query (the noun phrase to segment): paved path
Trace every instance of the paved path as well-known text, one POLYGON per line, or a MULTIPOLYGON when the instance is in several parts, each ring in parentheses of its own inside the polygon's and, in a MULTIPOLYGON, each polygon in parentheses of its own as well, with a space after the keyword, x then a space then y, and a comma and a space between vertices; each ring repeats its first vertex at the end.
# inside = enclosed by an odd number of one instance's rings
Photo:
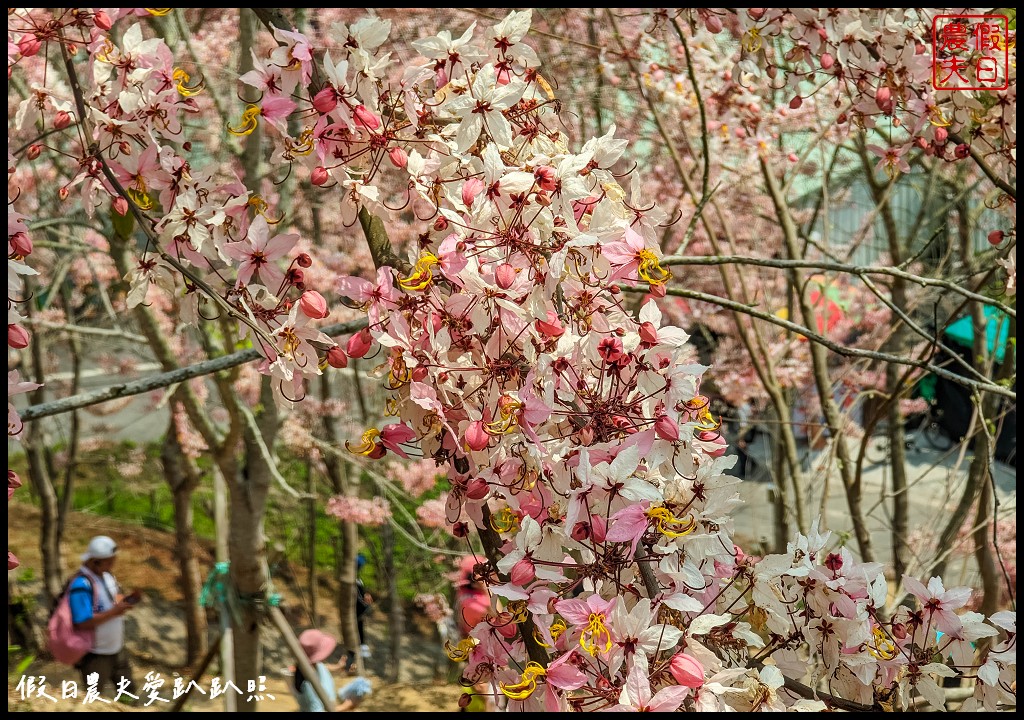
MULTIPOLYGON (((941 453, 920 442, 914 442, 908 453, 908 480, 911 503, 911 550, 917 558, 916 570, 920 573, 934 554, 937 535, 961 493, 972 460, 968 452, 962 459, 957 455, 958 447, 952 452, 941 453)), ((813 460, 812 491, 809 499, 810 517, 822 516, 821 527, 846 538, 851 550, 856 554, 856 546, 844 491, 835 461, 824 451, 813 460), (827 488, 826 501, 821 500, 827 488)), ((887 462, 865 463, 863 478, 864 507, 878 561, 891 565, 891 470, 887 462)), ((773 486, 759 462, 751 481, 742 483, 740 492, 746 504, 735 514, 735 530, 737 537, 769 546, 774 525, 773 486)), ((1016 468, 997 462, 993 472, 999 503, 999 517, 1016 517, 1016 468)), ((963 552, 957 551, 946 573, 950 584, 973 584, 977 574, 968 544, 963 552)), ((762 463, 767 460, 764 446, 754 449, 753 453, 762 463)))

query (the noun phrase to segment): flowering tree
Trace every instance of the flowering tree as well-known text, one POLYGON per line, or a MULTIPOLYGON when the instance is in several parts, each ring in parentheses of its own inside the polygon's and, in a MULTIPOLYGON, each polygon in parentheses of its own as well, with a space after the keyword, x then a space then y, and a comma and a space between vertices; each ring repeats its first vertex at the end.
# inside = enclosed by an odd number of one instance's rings
MULTIPOLYGON (((640 173, 618 171, 628 145, 613 126, 580 144, 564 133, 561 104, 528 36, 531 11, 513 12, 495 24, 425 37, 390 50, 391 21, 371 16, 308 34, 271 11, 257 11, 275 44, 252 48, 252 66, 238 80, 258 94, 226 124, 230 134, 250 142, 264 132, 273 149, 268 162, 285 177, 301 177, 330 198, 345 228, 360 226, 376 271, 335 278, 335 294, 366 313, 367 326, 339 346, 317 324, 331 313, 324 295, 306 287, 304 271, 316 262, 254 186, 199 169, 200 140, 185 129, 203 82, 177 65, 166 43, 145 33, 138 16, 167 14, 164 9, 74 10, 9 14, 9 75, 24 71, 32 87, 14 117, 19 131, 39 133, 8 165, 15 170, 8 197, 18 202, 19 162, 35 160, 52 136, 73 129, 58 195, 76 193, 89 214, 106 205, 135 226, 119 233, 130 307, 170 298, 174 316, 189 324, 217 312, 225 338, 241 338, 261 355, 260 418, 233 393, 221 394, 234 422, 227 438, 205 425, 195 397, 182 405, 226 471, 241 436, 270 478, 277 416, 267 407, 302 400, 312 377, 378 353, 391 418, 345 444, 350 453, 370 459, 420 454, 448 473, 445 520, 459 538, 477 531, 485 551, 474 571, 496 598, 493 611, 451 655, 466 661, 465 682, 489 681, 518 710, 805 710, 909 707, 918 695, 944 709, 939 677, 973 676, 977 683, 972 705, 992 709, 1015 704, 1015 612, 960 612, 971 592, 906 576, 902 585, 915 602, 888 608, 889 583, 861 537, 861 557, 832 545, 816 523, 803 523, 782 552, 755 560, 735 545, 730 514, 738 500, 720 427, 701 388, 708 368, 695 361, 686 331, 667 322, 656 299, 679 293, 743 312, 741 304, 670 284, 711 198, 708 135, 699 85, 693 82, 703 126, 704 178, 676 256, 664 257, 661 233, 669 215, 648 200, 640 173), (391 245, 403 213, 411 227, 408 260, 391 245)), ((947 109, 928 91, 908 42, 896 43, 885 15, 862 13, 853 26, 824 11, 808 15, 755 9, 725 16, 701 9, 688 19, 715 34, 728 24, 743 42, 737 72, 786 76, 796 111, 803 103, 801 62, 823 72, 861 126, 905 110, 920 120, 881 151, 882 168, 901 172, 909 146, 936 143, 939 126, 985 138, 952 154, 975 162, 1007 195, 1013 103, 972 108, 993 114, 994 129, 954 103, 947 109), (765 41, 785 33, 790 44, 784 69, 765 41), (883 93, 872 64, 897 64, 908 74, 886 74, 883 93)), ((804 286, 796 226, 767 141, 752 133, 753 156, 775 214, 794 285, 804 286)), ((795 303, 803 323, 777 322, 804 336, 824 415, 832 430, 841 430, 813 300, 801 293, 795 303)), ((25 274, 26 227, 9 201, 10 273, 25 274)), ((331 506, 340 516, 378 521, 386 508, 342 497, 331 506)), ((873 350, 884 362, 945 372, 924 359, 873 350)), ((643 18, 673 28, 688 58, 686 16, 643 18)), ((1016 396, 989 378, 964 380, 978 392, 1016 396)), ((233 498, 240 513, 252 488, 236 477, 233 498)), ((16 316, 10 316, 9 343, 26 341, 16 316)), ((9 435, 20 428, 9 404, 9 435)), ((608 23, 621 39, 615 12, 608 23)), ((840 443, 841 468, 851 465, 840 443)), ((23 388, 13 376, 8 395, 23 388)))

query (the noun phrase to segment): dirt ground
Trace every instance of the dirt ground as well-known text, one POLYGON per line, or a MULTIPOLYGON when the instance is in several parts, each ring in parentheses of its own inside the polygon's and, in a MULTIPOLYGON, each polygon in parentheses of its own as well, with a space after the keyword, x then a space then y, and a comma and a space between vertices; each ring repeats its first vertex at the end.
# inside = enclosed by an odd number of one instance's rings
MULTIPOLYGON (((146 599, 126 616, 127 646, 131 654, 136 682, 143 683, 147 673, 156 673, 166 682, 159 695, 169 699, 175 676, 191 677, 190 668, 185 666, 185 631, 182 615, 182 600, 173 553, 173 535, 85 513, 73 513, 68 526, 64 550, 65 567, 70 574, 78 565, 78 557, 92 535, 106 534, 117 539, 120 557, 114 572, 124 588, 140 588, 146 599)), ((388 648, 387 618, 379 611, 370 614, 366 627, 373 655, 366 663, 366 675, 374 690, 357 711, 455 712, 462 688, 444 680, 448 665, 437 642, 429 635, 429 628, 417 627, 403 636, 398 663, 398 682, 387 681, 384 675, 394 667, 388 648)), ((62 680, 81 681, 76 670, 43 658, 37 659, 22 673, 18 674, 9 654, 8 710, 28 712, 82 711, 150 712, 167 710, 170 703, 156 701, 145 707, 145 697, 131 707, 118 703, 83 703, 82 691, 77 699, 60 700, 62 680), (57 698, 56 702, 40 697, 27 697, 18 687, 21 676, 45 677, 46 693, 57 698)), ((37 603, 34 615, 36 636, 41 640, 45 631, 45 615, 40 598, 38 531, 39 509, 13 500, 8 506, 8 543, 23 565, 9 573, 9 592, 37 603)), ((277 632, 268 625, 262 629, 266 691, 257 705, 260 712, 292 712, 298 709, 286 670, 292 663, 277 632)), ((289 587, 275 587, 284 597, 282 605, 298 633, 309 626, 308 618, 304 624, 300 601, 289 587)), ((335 612, 329 590, 325 590, 318 601, 321 614, 321 629, 340 638, 336 620, 323 615, 335 612)), ((198 694, 185 706, 184 711, 223 710, 222 701, 198 694)), ((206 692, 217 673, 216 660, 199 684, 206 692)), ((305 587, 304 569, 292 568, 296 587, 305 587)), ((341 687, 350 679, 340 672, 335 673, 336 687, 341 687)), ((212 564, 207 547, 202 562, 204 569, 212 564)))

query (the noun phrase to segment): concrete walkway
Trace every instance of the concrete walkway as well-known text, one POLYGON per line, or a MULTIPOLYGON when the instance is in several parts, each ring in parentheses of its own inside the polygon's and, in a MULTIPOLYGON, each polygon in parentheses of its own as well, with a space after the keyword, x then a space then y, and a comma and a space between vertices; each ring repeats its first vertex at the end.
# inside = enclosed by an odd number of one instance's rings
MULTIPOLYGON (((933 449, 921 439, 911 435, 907 457, 910 504, 910 548, 915 557, 911 572, 923 573, 936 555, 937 536, 960 496, 973 456, 956 445, 946 453, 933 449)), ((839 470, 831 446, 809 457, 811 488, 808 505, 810 518, 821 516, 821 528, 831 530, 834 538, 844 543, 857 556, 857 546, 839 470)), ((774 522, 773 485, 767 467, 771 467, 767 443, 760 439, 751 451, 755 467, 739 490, 746 504, 735 514, 735 533, 737 537, 770 548, 774 522)), ((877 561, 892 566, 891 521, 891 468, 885 459, 881 462, 865 462, 862 476, 864 507, 877 561)), ((999 518, 1016 518, 1016 468, 997 462, 992 470, 997 492, 999 518)), ((947 585, 975 585, 977 577, 969 540, 955 547, 946 573, 947 585)), ((851 453, 855 457, 860 442, 849 440, 851 453)))

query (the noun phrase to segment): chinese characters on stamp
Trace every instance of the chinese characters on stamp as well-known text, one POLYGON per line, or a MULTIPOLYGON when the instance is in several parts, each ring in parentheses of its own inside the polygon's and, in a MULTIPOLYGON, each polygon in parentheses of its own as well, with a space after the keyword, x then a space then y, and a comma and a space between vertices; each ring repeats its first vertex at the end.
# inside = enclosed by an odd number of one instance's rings
POLYGON ((938 90, 1002 90, 1008 88, 1009 66, 1008 19, 1003 15, 937 15, 933 21, 932 85, 938 90))

